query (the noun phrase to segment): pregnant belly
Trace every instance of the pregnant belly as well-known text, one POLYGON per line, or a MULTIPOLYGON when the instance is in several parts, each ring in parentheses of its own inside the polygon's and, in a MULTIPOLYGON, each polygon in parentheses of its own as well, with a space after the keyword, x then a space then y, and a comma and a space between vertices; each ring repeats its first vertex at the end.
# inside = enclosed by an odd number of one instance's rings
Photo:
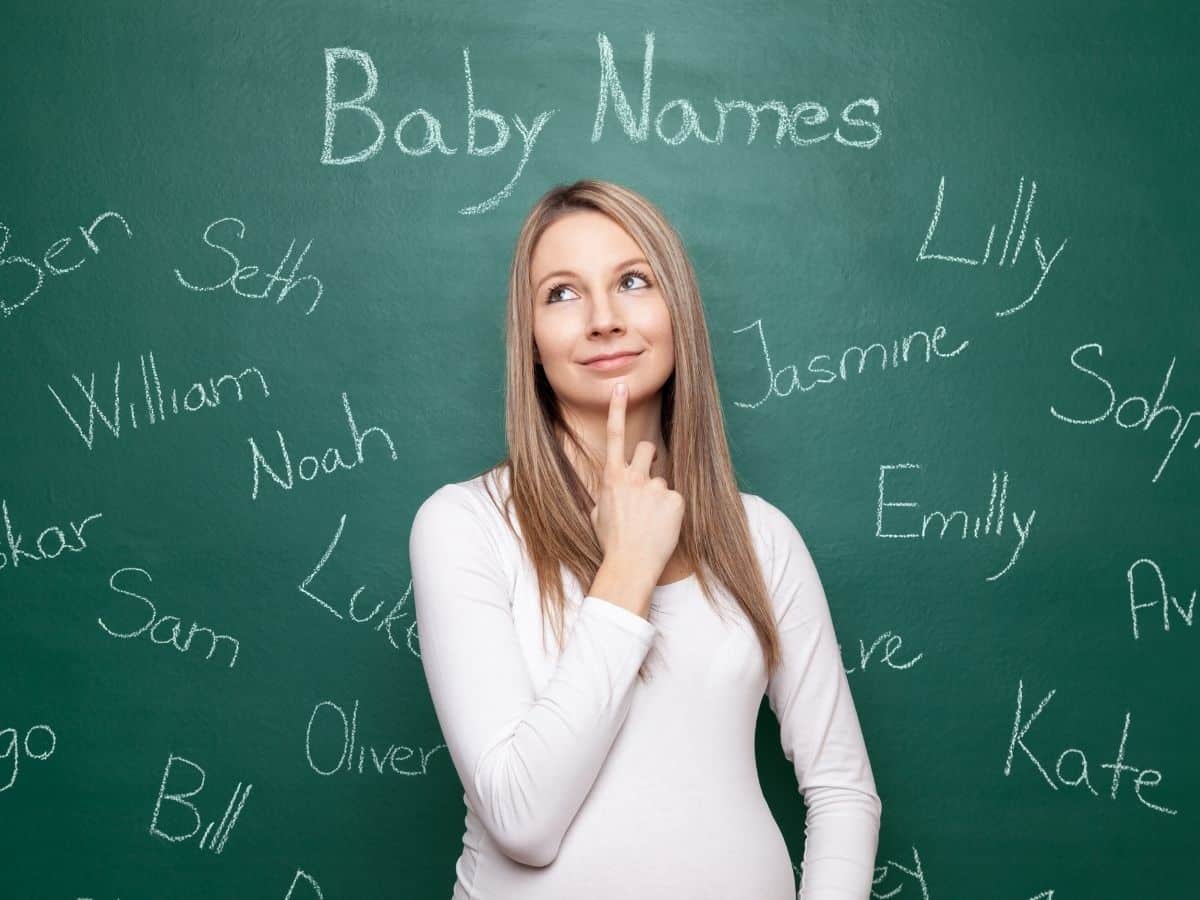
POLYGON ((493 900, 610 900, 615 897, 637 900, 796 900, 795 876, 783 837, 759 790, 733 794, 709 788, 705 790, 644 792, 639 796, 617 792, 590 796, 568 831, 556 860, 547 867, 525 867, 502 856, 480 866, 480 896, 493 900))

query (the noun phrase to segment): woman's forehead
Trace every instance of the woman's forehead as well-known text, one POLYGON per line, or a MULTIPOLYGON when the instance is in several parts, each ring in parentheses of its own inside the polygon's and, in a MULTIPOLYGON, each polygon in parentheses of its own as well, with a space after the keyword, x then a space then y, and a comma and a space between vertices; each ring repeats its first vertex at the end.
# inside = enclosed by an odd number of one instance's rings
POLYGON ((643 251, 626 231, 606 217, 599 216, 609 224, 582 225, 578 223, 556 222, 546 230, 535 246, 529 266, 531 282, 536 284, 555 272, 572 276, 605 277, 632 259, 646 259, 643 251))

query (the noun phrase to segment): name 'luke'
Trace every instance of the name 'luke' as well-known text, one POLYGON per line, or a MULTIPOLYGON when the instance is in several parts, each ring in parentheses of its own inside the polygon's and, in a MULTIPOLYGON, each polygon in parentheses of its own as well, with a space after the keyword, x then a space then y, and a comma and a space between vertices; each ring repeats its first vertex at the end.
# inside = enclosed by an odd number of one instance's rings
MULTIPOLYGON (((962 517, 962 538, 1001 537, 1005 521, 1005 507, 1007 496, 1008 472, 1004 472, 997 505, 997 473, 993 471, 991 488, 986 515, 975 515, 973 528, 970 514, 964 510, 954 510, 947 514, 939 510, 933 510, 922 515, 920 532, 888 532, 884 530, 883 516, 885 507, 920 507, 919 503, 911 501, 884 501, 886 471, 894 469, 921 469, 920 465, 913 463, 899 463, 880 466, 879 474, 876 536, 886 538, 925 538, 930 521, 936 517, 941 519, 940 537, 944 537, 954 517, 962 517)), ((1016 545, 1007 563, 1000 571, 988 576, 985 580, 994 580, 1005 574, 1015 563, 1030 533, 1036 510, 1031 510, 1023 523, 1015 511, 1011 513, 1016 545)))

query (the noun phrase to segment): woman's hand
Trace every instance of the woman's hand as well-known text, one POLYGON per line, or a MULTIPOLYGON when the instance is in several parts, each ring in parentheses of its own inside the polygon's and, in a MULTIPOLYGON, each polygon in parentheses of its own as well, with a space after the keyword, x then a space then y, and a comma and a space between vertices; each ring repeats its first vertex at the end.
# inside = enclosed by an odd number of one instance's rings
POLYGON ((664 478, 648 474, 657 449, 651 441, 639 441, 628 465, 624 457, 627 390, 623 383, 615 386, 610 401, 607 429, 607 452, 596 503, 591 512, 591 521, 605 556, 605 563, 613 563, 617 570, 639 581, 645 579, 651 590, 656 583, 678 545, 685 503, 681 494, 669 488, 664 478))

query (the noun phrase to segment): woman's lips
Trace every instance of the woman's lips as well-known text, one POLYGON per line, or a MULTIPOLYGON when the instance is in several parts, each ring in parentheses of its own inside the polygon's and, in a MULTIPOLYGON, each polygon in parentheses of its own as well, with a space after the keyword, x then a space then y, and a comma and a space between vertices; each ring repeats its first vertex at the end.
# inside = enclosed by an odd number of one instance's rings
POLYGON ((630 363, 641 355, 641 350, 637 353, 633 354, 625 354, 618 357, 597 360, 589 363, 583 364, 587 367, 602 370, 608 370, 620 368, 630 363))

